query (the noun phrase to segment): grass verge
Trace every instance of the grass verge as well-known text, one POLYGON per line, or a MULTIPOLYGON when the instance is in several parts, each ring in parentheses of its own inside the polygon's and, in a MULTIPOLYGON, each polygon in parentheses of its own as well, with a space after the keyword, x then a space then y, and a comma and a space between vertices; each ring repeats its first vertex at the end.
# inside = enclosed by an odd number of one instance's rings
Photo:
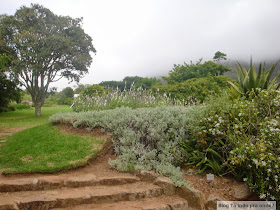
POLYGON ((48 118, 52 115, 59 112, 72 112, 72 109, 68 106, 64 106, 59 105, 61 106, 49 107, 42 107, 42 116, 38 117, 35 117, 35 112, 33 107, 30 109, 21 110, 17 110, 12 112, 8 112, 0 113, 0 130, 15 127, 32 127, 43 124, 48 122, 48 118))
POLYGON ((90 159, 96 156, 104 144, 106 140, 101 140, 89 135, 85 136, 70 134, 65 134, 61 133, 59 127, 53 127, 48 123, 18 132, 7 138, 7 142, 2 146, 0 148, 0 168, 3 174, 18 173, 45 172, 55 172, 72 168, 85 164, 90 159))

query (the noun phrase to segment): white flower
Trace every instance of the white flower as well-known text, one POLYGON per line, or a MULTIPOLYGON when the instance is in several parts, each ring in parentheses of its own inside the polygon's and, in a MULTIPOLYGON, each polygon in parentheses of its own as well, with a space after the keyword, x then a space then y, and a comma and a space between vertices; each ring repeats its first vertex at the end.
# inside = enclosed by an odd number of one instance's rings
POLYGON ((248 179, 249 178, 243 178, 243 180, 245 183, 248 179))
POLYGON ((266 197, 266 196, 267 195, 263 194, 258 197, 261 199, 262 199, 266 197))
POLYGON ((256 159, 252 159, 252 160, 255 164, 256 166, 258 163, 258 161, 256 159))
POLYGON ((273 196, 270 197, 272 198, 270 199, 275 200, 275 197, 273 196))

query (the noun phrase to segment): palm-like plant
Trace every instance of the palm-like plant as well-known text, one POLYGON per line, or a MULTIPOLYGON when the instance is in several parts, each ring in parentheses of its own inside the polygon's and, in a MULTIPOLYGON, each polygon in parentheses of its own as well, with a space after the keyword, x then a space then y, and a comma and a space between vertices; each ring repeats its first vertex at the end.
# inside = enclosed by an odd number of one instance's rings
POLYGON ((235 84, 229 81, 228 81, 236 91, 243 95, 247 96, 250 92, 252 90, 257 88, 264 89, 279 89, 280 85, 280 84, 276 82, 280 75, 280 73, 275 76, 272 80, 270 80, 273 73, 279 61, 272 65, 272 67, 267 71, 265 71, 265 61, 264 64, 260 63, 258 73, 257 72, 256 68, 257 67, 253 66, 253 63, 251 58, 250 65, 250 66, 248 70, 245 68, 239 63, 238 62, 237 69, 237 77, 238 77, 237 81, 238 85, 235 84))

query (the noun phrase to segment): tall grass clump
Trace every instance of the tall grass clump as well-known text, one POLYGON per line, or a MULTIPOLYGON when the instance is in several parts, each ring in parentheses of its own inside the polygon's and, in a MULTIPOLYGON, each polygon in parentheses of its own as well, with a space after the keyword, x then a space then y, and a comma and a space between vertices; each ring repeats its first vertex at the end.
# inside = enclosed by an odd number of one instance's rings
POLYGON ((109 88, 101 94, 99 93, 89 95, 83 94, 75 99, 73 107, 72 107, 74 111, 79 112, 84 111, 103 110, 114 109, 118 107, 129 107, 135 109, 135 108, 152 107, 172 105, 181 105, 184 103, 176 99, 172 98, 165 93, 163 94, 159 93, 159 91, 152 91, 144 89, 141 87, 137 88, 132 84, 130 89, 125 88, 122 92, 119 88, 113 89, 109 88))
POLYGON ((148 170, 155 169, 156 172, 170 177, 178 187, 184 184, 183 175, 179 167, 182 162, 185 158, 180 148, 180 143, 189 138, 189 132, 192 126, 200 114, 203 113, 204 108, 201 106, 190 106, 186 107, 182 106, 171 106, 169 107, 143 108, 135 109, 124 107, 111 110, 74 113, 57 114, 50 117, 52 123, 69 123, 76 127, 84 127, 88 129, 99 127, 109 130, 113 133, 114 137, 113 142, 114 148, 118 156, 118 160, 113 160, 109 162, 110 166, 122 171, 130 171, 140 169, 146 169, 148 170))

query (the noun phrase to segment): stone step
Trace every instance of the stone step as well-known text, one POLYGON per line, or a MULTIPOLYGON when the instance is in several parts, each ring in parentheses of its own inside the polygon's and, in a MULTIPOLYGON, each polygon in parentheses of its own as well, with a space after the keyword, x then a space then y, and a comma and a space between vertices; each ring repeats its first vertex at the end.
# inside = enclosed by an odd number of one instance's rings
POLYGON ((34 178, 23 178, 11 180, 7 179, 8 180, 0 180, 0 192, 9 192, 28 191, 41 190, 58 189, 68 187, 74 187, 72 188, 88 186, 109 185, 119 185, 136 182, 140 180, 137 176, 127 176, 123 175, 111 177, 105 177, 99 178, 92 174, 86 174, 78 177, 72 176, 74 177, 52 176, 45 176, 34 178))
POLYGON ((36 191, 28 191, 14 192, 0 193, 0 209, 41 209, 58 208, 62 208, 74 206, 84 204, 96 204, 113 202, 126 201, 133 201, 139 199, 151 197, 155 197, 159 196, 163 194, 163 190, 158 186, 149 183, 139 182, 135 182, 137 183, 119 185, 115 186, 108 186, 104 185, 96 186, 73 188, 67 188, 54 190, 36 191))
POLYGON ((64 208, 57 208, 53 210, 90 210, 88 209, 98 210, 141 210, 139 209, 146 210, 184 210, 188 209, 188 202, 184 199, 180 198, 176 196, 170 196, 162 195, 158 197, 147 198, 143 198, 138 200, 132 201, 123 201, 110 203, 96 204, 87 204, 75 206, 64 208))

